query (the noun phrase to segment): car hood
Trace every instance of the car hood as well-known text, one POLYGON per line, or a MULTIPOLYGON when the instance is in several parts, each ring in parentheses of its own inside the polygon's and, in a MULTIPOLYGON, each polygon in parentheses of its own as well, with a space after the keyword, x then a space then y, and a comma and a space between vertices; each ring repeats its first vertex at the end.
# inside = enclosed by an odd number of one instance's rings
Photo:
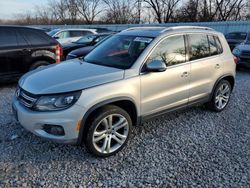
POLYGON ((28 73, 23 76, 19 81, 19 86, 23 89, 33 94, 46 94, 61 93, 73 91, 80 90, 99 85, 119 80, 123 79, 124 75, 124 70, 103 66, 88 63, 78 59, 74 59, 57 64, 50 65, 42 69, 35 70, 28 73))
POLYGON ((243 45, 237 45, 239 46, 235 47, 241 51, 250 51, 250 44, 241 44, 243 45))
POLYGON ((77 56, 78 57, 88 54, 90 51, 94 49, 94 46, 87 46, 89 47, 85 47, 79 48, 70 52, 70 54, 73 54, 77 56))

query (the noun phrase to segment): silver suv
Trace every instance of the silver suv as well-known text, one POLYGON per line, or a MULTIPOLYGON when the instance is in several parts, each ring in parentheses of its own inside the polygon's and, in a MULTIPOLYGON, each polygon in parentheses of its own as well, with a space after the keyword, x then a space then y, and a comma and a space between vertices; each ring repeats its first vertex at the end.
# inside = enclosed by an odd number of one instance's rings
POLYGON ((85 143, 90 152, 98 156, 105 157, 115 154, 124 147, 129 137, 132 126, 140 124, 150 119, 171 111, 202 103, 212 110, 219 112, 225 109, 229 101, 234 84, 235 72, 236 65, 227 42, 222 34, 209 28, 195 27, 175 27, 169 28, 153 27, 146 27, 142 28, 130 28, 115 35, 108 39, 92 51, 83 59, 74 59, 61 64, 53 65, 27 73, 20 80, 13 103, 13 110, 17 119, 24 128, 37 135, 58 142, 79 144, 85 143))

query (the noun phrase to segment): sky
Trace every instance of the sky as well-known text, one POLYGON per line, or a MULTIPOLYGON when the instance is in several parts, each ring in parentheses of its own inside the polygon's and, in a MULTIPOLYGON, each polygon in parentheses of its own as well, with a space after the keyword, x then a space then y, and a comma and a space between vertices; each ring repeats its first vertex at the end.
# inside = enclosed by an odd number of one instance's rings
POLYGON ((15 16, 16 15, 21 13, 32 12, 32 11, 36 5, 43 5, 47 3, 49 1, 47 0, 0 0, 0 19, 13 19, 15 16))

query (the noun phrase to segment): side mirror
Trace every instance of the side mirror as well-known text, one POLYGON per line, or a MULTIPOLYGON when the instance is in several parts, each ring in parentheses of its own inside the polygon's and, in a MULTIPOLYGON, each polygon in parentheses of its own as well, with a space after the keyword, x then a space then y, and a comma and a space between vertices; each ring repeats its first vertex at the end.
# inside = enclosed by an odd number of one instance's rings
POLYGON ((149 72, 164 72, 167 68, 166 64, 162 61, 158 60, 151 60, 150 62, 146 63, 146 70, 149 72))
POLYGON ((57 36, 52 37, 55 39, 59 39, 59 37, 57 36))

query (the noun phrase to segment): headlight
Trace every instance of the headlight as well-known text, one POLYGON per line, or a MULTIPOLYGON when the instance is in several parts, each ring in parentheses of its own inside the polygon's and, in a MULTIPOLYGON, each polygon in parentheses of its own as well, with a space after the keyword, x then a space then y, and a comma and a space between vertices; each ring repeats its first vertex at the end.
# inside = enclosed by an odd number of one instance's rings
POLYGON ((238 48, 234 48, 233 53, 235 55, 240 55, 241 53, 241 52, 238 48))
POLYGON ((41 96, 35 104, 34 107, 35 110, 42 111, 53 111, 66 109, 72 106, 79 98, 81 94, 81 91, 76 91, 78 92, 65 93, 63 94, 55 95, 41 96))

